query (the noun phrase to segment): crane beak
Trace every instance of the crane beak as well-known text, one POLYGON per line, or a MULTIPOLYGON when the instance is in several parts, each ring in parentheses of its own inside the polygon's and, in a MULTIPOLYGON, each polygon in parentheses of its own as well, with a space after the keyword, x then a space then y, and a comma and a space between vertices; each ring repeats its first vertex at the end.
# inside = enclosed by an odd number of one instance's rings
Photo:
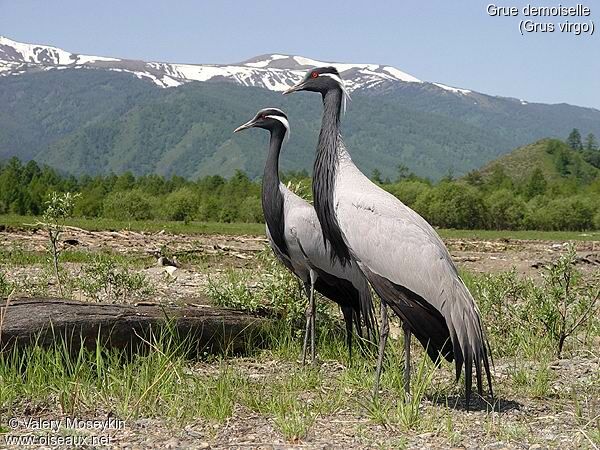
POLYGON ((250 128, 254 126, 254 118, 246 123, 240 126, 234 130, 234 133, 250 128))
POLYGON ((282 94, 285 95, 298 91, 302 90, 304 87, 305 83, 306 82, 302 81, 301 82, 291 87, 284 91, 283 92, 282 94))

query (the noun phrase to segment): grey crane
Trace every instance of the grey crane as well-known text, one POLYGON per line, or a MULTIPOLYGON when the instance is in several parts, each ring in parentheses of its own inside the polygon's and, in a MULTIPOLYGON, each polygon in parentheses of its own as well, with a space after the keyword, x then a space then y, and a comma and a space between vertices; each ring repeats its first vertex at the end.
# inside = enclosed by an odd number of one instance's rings
POLYGON ((354 320, 358 335, 362 337, 361 324, 363 319, 370 339, 374 334, 375 326, 372 299, 368 283, 361 271, 354 263, 344 264, 331 261, 326 250, 320 225, 314 208, 307 202, 292 192, 280 181, 278 168, 281 148, 286 135, 289 131, 289 123, 285 112, 275 108, 268 108, 258 111, 254 118, 237 128, 235 132, 254 127, 262 128, 270 131, 270 143, 263 176, 262 191, 262 203, 266 224, 266 231, 271 248, 278 259, 294 274, 302 281, 309 300, 302 359, 304 365, 310 327, 311 343, 311 360, 315 363, 315 321, 316 307, 314 297, 314 289, 337 303, 341 308, 346 327, 346 339, 350 361, 352 360, 352 329, 354 320))
POLYGON ((466 403, 469 408, 472 385, 472 367, 475 363, 478 393, 482 396, 482 362, 486 372, 489 391, 493 397, 488 357, 490 349, 484 334, 479 311, 472 297, 462 280, 444 244, 433 228, 420 216, 392 195, 373 183, 356 167, 345 147, 340 131, 340 114, 347 95, 342 79, 335 67, 323 67, 309 70, 303 80, 285 92, 308 91, 321 93, 324 108, 313 173, 313 195, 316 212, 329 247, 331 259, 346 264, 357 263, 382 301, 380 343, 375 385, 377 391, 386 341, 389 331, 386 304, 402 319, 405 338, 405 388, 410 391, 410 335, 415 335, 432 359, 437 362, 441 356, 450 361, 454 360, 457 382, 464 364, 465 376, 466 403))

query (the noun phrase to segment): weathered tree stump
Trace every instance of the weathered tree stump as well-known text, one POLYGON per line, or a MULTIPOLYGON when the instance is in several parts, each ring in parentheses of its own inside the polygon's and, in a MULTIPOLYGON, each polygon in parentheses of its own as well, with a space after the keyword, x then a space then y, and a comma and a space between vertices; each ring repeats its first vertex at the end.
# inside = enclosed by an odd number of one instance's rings
POLYGON ((7 301, 0 298, 0 351, 6 351, 16 346, 21 347, 34 343, 46 348, 63 339, 75 352, 82 344, 88 348, 95 348, 98 339, 103 346, 138 350, 146 345, 162 332, 171 333, 179 338, 188 338, 192 346, 191 350, 199 352, 227 352, 236 353, 246 350, 246 346, 260 336, 269 320, 238 311, 210 306, 166 306, 150 304, 134 305, 122 304, 91 303, 55 298, 20 298, 7 301))

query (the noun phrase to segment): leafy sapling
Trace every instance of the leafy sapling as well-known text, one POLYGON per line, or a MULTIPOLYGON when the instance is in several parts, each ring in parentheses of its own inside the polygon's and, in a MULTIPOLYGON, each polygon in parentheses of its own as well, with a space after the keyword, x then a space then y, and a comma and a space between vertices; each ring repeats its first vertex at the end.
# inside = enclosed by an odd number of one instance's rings
POLYGON ((74 204, 75 200, 81 194, 72 194, 69 192, 64 193, 52 192, 48 200, 45 202, 46 208, 43 214, 43 222, 38 222, 38 224, 43 226, 48 235, 48 250, 50 254, 51 262, 58 287, 60 295, 63 296, 63 289, 59 271, 59 259, 61 251, 58 246, 61 233, 65 230, 66 220, 73 215, 74 204))

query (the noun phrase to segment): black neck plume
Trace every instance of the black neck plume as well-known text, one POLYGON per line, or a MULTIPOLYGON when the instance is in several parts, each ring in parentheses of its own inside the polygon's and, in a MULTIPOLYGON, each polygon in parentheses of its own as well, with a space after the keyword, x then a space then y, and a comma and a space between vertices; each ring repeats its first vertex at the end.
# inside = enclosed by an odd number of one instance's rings
POLYGON ((280 188, 280 181, 278 169, 279 163, 279 157, 285 132, 282 127, 277 127, 271 130, 271 134, 268 154, 265 166, 262 183, 262 203, 265 220, 272 238, 275 244, 284 255, 289 256, 284 234, 285 225, 284 216, 284 200, 280 188))
POLYGON ((340 116, 343 94, 341 88, 327 91, 323 96, 324 109, 322 123, 317 148, 317 152, 313 174, 313 195, 316 212, 322 228, 325 244, 328 248, 332 261, 337 257, 344 266, 350 259, 349 250, 344 241, 335 213, 335 207, 333 199, 335 184, 336 173, 338 169, 341 138, 339 128, 340 116))

